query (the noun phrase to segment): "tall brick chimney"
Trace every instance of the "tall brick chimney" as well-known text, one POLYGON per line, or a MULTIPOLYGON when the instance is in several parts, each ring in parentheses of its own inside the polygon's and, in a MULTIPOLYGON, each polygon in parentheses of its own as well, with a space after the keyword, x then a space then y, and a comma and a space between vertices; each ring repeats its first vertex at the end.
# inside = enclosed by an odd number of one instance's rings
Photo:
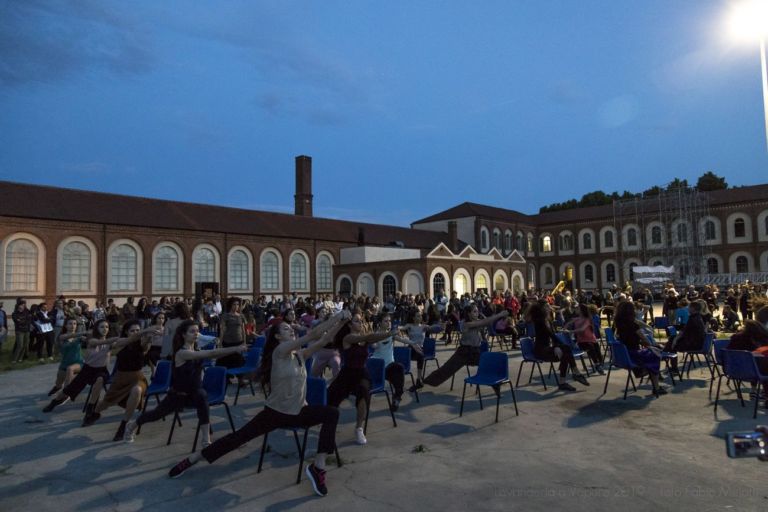
POLYGON ((448 221, 447 228, 448 226, 449 246, 450 250, 455 253, 458 252, 458 230, 456 221, 448 221))
POLYGON ((312 172, 312 159, 308 156, 301 155, 295 158, 295 167, 296 173, 295 184, 296 188, 295 199, 295 215, 313 217, 312 172))

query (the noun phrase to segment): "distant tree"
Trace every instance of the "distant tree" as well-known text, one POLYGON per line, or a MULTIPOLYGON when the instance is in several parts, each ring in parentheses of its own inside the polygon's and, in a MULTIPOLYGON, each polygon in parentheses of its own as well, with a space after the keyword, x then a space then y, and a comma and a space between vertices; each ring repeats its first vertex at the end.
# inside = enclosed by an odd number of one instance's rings
POLYGON ((662 191, 663 193, 663 188, 660 187, 656 185, 646 190, 641 194, 646 197, 657 196, 661 194, 662 191))
POLYGON ((686 188, 689 186, 687 181, 686 179, 680 180, 679 178, 675 178, 673 181, 668 184, 667 189, 668 190, 674 190, 680 188, 686 188))
POLYGON ((708 171, 699 177, 695 187, 700 191, 704 191, 723 190, 728 188, 728 185, 724 177, 720 177, 716 175, 711 171, 708 171))

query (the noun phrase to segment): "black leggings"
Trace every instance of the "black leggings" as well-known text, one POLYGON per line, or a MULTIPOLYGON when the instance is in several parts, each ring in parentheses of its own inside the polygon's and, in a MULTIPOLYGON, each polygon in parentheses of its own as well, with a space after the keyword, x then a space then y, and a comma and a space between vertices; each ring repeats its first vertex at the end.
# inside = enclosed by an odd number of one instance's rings
POLYGON ((399 362, 393 362, 386 367, 385 372, 385 377, 390 383, 394 389, 394 398, 399 400, 402 397, 404 384, 404 368, 399 362))
POLYGON ((473 347, 464 345, 460 345, 450 358, 441 366, 426 377, 422 382, 431 386, 438 386, 454 375, 458 370, 467 365, 475 366, 478 365, 480 354, 479 347, 473 347))
POLYGON ((356 399, 356 406, 362 400, 368 401, 370 393, 371 381, 366 369, 362 369, 343 367, 328 389, 327 398, 328 405, 338 408, 342 401, 350 395, 355 395, 356 399))
POLYGON ((579 348, 586 352, 593 364, 598 365, 602 365, 604 361, 600 349, 599 344, 595 342, 579 342, 578 344, 579 348))
POLYGON ((333 454, 335 447, 335 435, 339 414, 338 410, 334 407, 313 405, 314 406, 304 406, 297 415, 284 414, 266 407, 245 425, 236 431, 221 438, 202 450, 201 454, 210 464, 222 456, 236 449, 251 440, 279 428, 308 428, 321 423, 317 453, 333 454))
POLYGON ((551 346, 536 350, 534 354, 538 358, 544 361, 551 362, 559 362, 559 373, 561 378, 565 378, 569 366, 575 374, 577 370, 576 363, 572 353, 571 348, 565 345, 557 345, 557 347, 551 347, 551 346), (562 356, 560 359, 555 352, 555 348, 560 348, 562 352, 562 356))
POLYGON ((197 411, 197 416, 200 424, 210 424, 208 397, 206 391, 200 387, 193 393, 177 393, 173 391, 169 392, 154 410, 142 413, 137 420, 137 424, 140 425, 153 422, 173 413, 180 412, 186 407, 195 407, 197 411))
POLYGON ((416 361, 417 365, 417 369, 418 369, 420 374, 424 367, 424 356, 416 351, 412 349, 411 352, 411 361, 416 361))
POLYGON ((86 364, 85 364, 80 371, 70 383, 61 391, 73 401, 87 385, 93 385, 101 376, 102 380, 102 384, 106 384, 109 380, 109 373, 105 367, 92 367, 86 364))

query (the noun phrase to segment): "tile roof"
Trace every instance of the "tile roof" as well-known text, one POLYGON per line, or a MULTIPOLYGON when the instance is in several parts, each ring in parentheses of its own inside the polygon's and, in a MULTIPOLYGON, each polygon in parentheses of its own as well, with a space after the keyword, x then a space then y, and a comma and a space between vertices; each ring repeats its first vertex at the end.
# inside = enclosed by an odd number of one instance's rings
POLYGON ((289 214, 266 212, 194 203, 190 203, 19 183, 0 181, 0 216, 108 224, 273 237, 330 241, 357 245, 361 229, 365 244, 385 246, 398 241, 411 248, 432 249, 441 242, 450 244, 449 234, 401 227, 310 217, 301 217, 289 214))

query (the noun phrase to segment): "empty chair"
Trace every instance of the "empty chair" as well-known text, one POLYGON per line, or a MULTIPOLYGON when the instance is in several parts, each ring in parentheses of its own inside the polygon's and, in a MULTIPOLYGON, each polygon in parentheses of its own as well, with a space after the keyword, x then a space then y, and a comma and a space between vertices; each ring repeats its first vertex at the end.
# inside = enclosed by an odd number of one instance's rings
POLYGON ((637 391, 631 371, 639 367, 630 358, 629 352, 626 346, 619 342, 611 342, 610 344, 612 357, 612 364, 609 366, 606 378, 603 394, 607 394, 607 388, 613 366, 620 369, 625 369, 628 373, 624 393, 624 400, 626 400, 628 391, 628 387, 631 381, 634 391, 637 391))
POLYGON ((704 359, 712 379, 714 379, 714 375, 712 349, 715 336, 713 332, 707 332, 704 341, 700 350, 693 350, 684 352, 680 375, 682 375, 684 371, 689 378, 691 366, 693 365, 693 357, 701 355, 704 359), (686 373, 686 362, 688 366, 686 373))
POLYGON ((718 383, 714 411, 716 415, 719 400, 722 378, 726 377, 735 383, 737 395, 743 407, 745 404, 741 389, 741 383, 745 381, 750 382, 757 382, 757 389, 755 390, 753 420, 757 415, 758 406, 761 394, 761 389, 768 385, 768 376, 761 374, 754 356, 752 352, 747 351, 722 349, 723 365, 723 372, 718 378, 718 383))
POLYGON ((411 371, 411 347, 394 347, 393 349, 394 361, 402 365, 404 369, 404 375, 408 375, 411 377, 415 395, 416 401, 420 403, 418 391, 413 373, 411 371))
POLYGON ((722 340, 715 340, 713 343, 714 363, 713 368, 714 371, 711 378, 709 390, 710 400, 716 373, 718 377, 723 374, 723 356, 722 351, 725 350, 730 342, 730 339, 724 339, 722 340))
POLYGON ((160 400, 159 396, 167 393, 171 384, 171 361, 167 360, 161 360, 157 362, 154 374, 148 387, 145 393, 145 398, 142 410, 146 410, 149 399, 153 396, 156 398, 158 405, 160 404, 160 400))
POLYGON ((436 356, 436 341, 434 338, 426 337, 422 346, 423 354, 423 365, 421 378, 423 378, 426 369, 426 365, 428 361, 434 361, 439 369, 440 364, 436 356))
MULTIPOLYGON (((255 391, 253 385, 253 380, 259 366, 262 350, 261 348, 252 348, 246 353, 245 362, 242 367, 226 369, 227 378, 232 377, 244 376, 248 377, 248 382, 253 396, 255 396, 255 391)), ((236 398, 235 396, 234 405, 237 405, 241 386, 237 384, 236 398)))
POLYGON ((467 384, 475 384, 478 388, 478 395, 481 411, 483 407, 482 402, 482 395, 478 386, 490 386, 495 390, 497 400, 496 409, 495 422, 498 422, 499 409, 501 394, 500 387, 504 384, 509 384, 510 389, 515 407, 516 415, 519 415, 514 389, 509 378, 509 358, 508 354, 501 352, 494 353, 489 351, 480 354, 478 369, 475 375, 465 378, 460 409, 460 415, 462 417, 467 384))
MULTIPOLYGON (((520 338, 520 345, 522 357, 515 386, 515 387, 519 387, 519 382, 524 363, 532 363, 532 368, 528 383, 530 384, 535 369, 538 369, 545 391, 547 388, 546 382, 541 367, 541 363, 545 363, 547 362, 537 358, 534 354, 534 343, 531 337, 520 338)), ((556 381, 559 385, 559 380, 557 374, 555 374, 556 381)))

